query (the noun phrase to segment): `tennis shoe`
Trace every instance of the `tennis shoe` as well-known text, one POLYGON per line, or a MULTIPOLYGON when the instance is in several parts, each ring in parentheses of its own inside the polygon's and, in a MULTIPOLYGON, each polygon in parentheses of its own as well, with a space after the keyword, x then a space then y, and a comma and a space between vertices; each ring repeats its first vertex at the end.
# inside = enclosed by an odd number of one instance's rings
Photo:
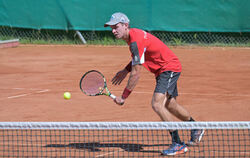
POLYGON ((188 151, 188 149, 185 143, 180 143, 182 144, 177 143, 173 143, 168 149, 164 150, 161 152, 163 156, 164 155, 173 155, 182 154, 188 151))
POLYGON ((188 147, 189 146, 193 146, 198 145, 202 138, 205 132, 205 130, 203 129, 194 129, 192 130, 191 131, 191 137, 190 141, 187 142, 188 147))

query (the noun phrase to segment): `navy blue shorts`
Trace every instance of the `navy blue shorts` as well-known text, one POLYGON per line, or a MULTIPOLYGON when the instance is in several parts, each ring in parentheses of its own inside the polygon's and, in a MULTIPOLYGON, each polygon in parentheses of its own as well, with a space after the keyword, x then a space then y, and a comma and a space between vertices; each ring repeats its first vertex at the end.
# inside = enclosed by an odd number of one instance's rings
POLYGON ((167 92, 171 97, 175 97, 178 96, 177 83, 177 81, 181 73, 179 72, 166 71, 162 73, 157 77, 156 78, 156 86, 154 92, 157 93, 161 93, 165 94, 167 92))

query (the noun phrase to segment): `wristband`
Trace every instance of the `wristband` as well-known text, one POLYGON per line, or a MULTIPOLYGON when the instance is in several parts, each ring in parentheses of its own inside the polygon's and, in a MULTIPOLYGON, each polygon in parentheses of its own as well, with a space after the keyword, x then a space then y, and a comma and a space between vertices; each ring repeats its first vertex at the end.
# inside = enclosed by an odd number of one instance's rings
POLYGON ((122 95, 122 99, 126 99, 130 94, 132 91, 126 88, 125 88, 122 95))

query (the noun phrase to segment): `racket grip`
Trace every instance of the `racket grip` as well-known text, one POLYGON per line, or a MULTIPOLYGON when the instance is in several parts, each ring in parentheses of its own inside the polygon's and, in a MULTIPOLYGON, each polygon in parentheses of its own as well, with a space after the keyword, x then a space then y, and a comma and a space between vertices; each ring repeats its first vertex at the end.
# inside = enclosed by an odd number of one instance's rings
MULTIPOLYGON (((111 94, 108 96, 111 97, 113 100, 117 97, 115 95, 111 94)), ((121 104, 119 105, 121 105, 125 104, 123 103, 121 104)))
POLYGON ((113 100, 117 97, 115 95, 111 94, 108 96, 111 97, 113 100))

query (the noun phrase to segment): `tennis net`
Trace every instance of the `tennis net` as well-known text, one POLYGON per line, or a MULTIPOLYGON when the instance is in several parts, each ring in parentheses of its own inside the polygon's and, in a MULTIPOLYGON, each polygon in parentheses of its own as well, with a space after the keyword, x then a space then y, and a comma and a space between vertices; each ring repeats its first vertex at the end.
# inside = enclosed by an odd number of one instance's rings
POLYGON ((168 148, 171 143, 171 137, 168 130, 178 129, 181 140, 187 142, 190 138, 190 129, 205 129, 205 133, 200 143, 196 146, 188 147, 189 150, 185 154, 177 155, 177 157, 250 157, 250 122, 0 122, 0 157, 89 157, 93 158, 102 157, 161 157, 161 151, 168 148))

